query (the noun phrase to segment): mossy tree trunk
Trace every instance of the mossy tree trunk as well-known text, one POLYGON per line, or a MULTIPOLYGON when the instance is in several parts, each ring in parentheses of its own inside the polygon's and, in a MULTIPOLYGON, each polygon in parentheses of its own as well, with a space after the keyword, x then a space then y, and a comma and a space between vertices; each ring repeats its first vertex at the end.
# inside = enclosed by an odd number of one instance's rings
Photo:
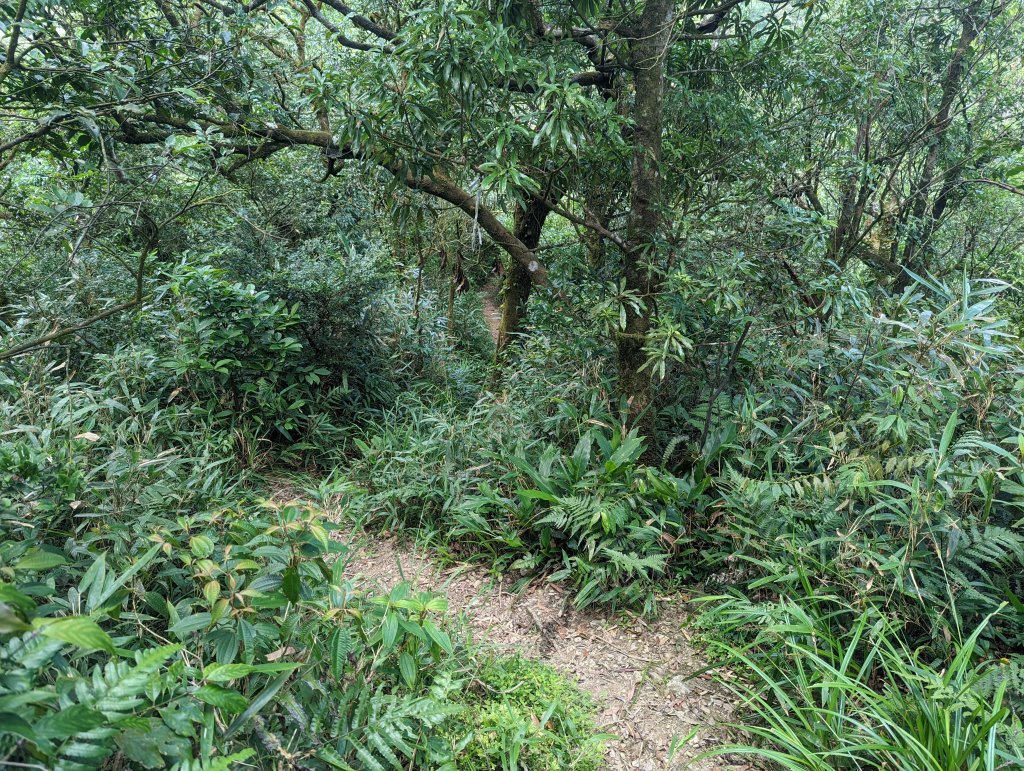
POLYGON ((626 241, 623 257, 623 277, 626 291, 640 300, 638 308, 627 302, 624 328, 619 331, 616 342, 620 394, 628 400, 630 423, 648 437, 648 454, 654 455, 655 410, 653 404, 654 390, 650 373, 644 370, 647 335, 652 325, 656 298, 661 282, 657 262, 658 243, 662 222, 662 178, 660 172, 662 149, 663 107, 666 54, 672 38, 674 0, 649 0, 643 11, 636 37, 632 42, 630 60, 634 75, 635 97, 633 106, 634 144, 626 241))

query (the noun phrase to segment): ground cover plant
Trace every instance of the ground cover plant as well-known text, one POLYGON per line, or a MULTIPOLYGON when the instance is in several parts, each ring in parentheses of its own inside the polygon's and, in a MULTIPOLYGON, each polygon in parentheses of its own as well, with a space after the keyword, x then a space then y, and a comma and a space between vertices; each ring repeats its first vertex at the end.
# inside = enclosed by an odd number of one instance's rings
POLYGON ((644 635, 650 616, 687 607, 707 662, 733 693, 736 742, 710 752, 752 756, 768 767, 990 769, 1024 766, 1024 350, 1020 344, 1024 184, 1024 10, 1017 0, 733 0, 381 2, 374 0, 0 0, 0 763, 52 768, 601 768, 606 737, 600 702, 545 663, 470 638, 443 596, 400 580, 373 590, 350 572, 352 532, 405 539, 457 571, 468 563, 518 592, 543 585, 559 592, 562 615, 626 625, 644 635))

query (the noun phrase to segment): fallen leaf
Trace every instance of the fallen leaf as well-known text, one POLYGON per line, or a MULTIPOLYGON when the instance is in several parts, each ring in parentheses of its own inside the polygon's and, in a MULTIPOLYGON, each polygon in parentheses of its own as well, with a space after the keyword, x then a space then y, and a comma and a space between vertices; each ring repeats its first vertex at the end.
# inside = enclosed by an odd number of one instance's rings
POLYGON ((270 653, 266 657, 267 661, 270 662, 276 661, 284 656, 293 655, 297 650, 289 646, 288 647, 280 648, 270 653))

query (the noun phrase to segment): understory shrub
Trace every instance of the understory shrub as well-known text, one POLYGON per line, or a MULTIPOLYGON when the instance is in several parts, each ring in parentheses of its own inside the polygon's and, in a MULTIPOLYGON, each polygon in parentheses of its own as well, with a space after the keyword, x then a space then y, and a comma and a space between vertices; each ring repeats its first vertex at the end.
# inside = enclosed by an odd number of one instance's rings
POLYGON ((104 528, 82 528, 71 538, 38 528, 28 538, 4 542, 0 550, 4 675, 0 696, 6 758, 47 761, 54 768, 87 768, 115 754, 146 767, 226 767, 232 758, 266 764, 303 756, 315 767, 344 767, 345 759, 361 758, 363 767, 381 767, 398 753, 444 763, 451 750, 428 740, 428 734, 455 712, 440 671, 456 652, 450 638, 433 620, 446 609, 443 598, 411 595, 404 585, 382 599, 359 599, 344 579, 345 559, 326 559, 344 552, 314 511, 299 505, 239 507, 131 524, 134 537, 114 551, 104 528))
POLYGON ((592 710, 572 684, 549 672, 512 701, 480 684, 502 662, 449 633, 445 598, 399 585, 384 597, 357 591, 346 574, 347 551, 317 510, 304 504, 261 502, 254 471, 334 450, 344 435, 335 428, 334 388, 323 383, 326 373, 304 364, 294 331, 297 310, 252 287, 234 282, 218 269, 181 265, 165 277, 112 352, 53 361, 64 349, 42 350, 4 366, 0 380, 0 756, 9 762, 72 770, 109 766, 188 769, 296 766, 327 769, 466 768, 461 757, 486 757, 510 771, 527 767, 518 758, 600 758, 599 743, 587 733, 592 710), (533 720, 551 710, 550 719, 538 730, 533 720))
POLYGON ((723 405, 726 415, 704 449, 720 502, 708 561, 721 580, 737 581, 751 597, 835 592, 853 605, 870 604, 906 620, 912 643, 928 643, 940 656, 950 643, 981 627, 978 649, 997 655, 1022 649, 1024 636, 1024 471, 1021 426, 1024 415, 1024 381, 1019 364, 1021 353, 1000 315, 999 297, 1006 285, 987 282, 950 287, 922 279, 900 296, 880 299, 851 288, 834 305, 835 325, 817 336, 781 343, 763 362, 766 376, 723 405), (1007 607, 984 626, 980 622, 1006 603, 1007 607))
POLYGON ((582 408, 558 397, 527 407, 497 403, 487 396, 467 412, 411 400, 371 426, 364 439, 355 440, 363 456, 354 464, 352 477, 366 486, 369 493, 356 508, 368 516, 380 518, 390 527, 409 526, 476 555, 485 555, 496 570, 524 571, 529 577, 543 571, 550 580, 571 582, 578 608, 597 603, 653 610, 655 580, 669 576, 692 555, 693 524, 704 502, 703 487, 641 462, 644 443, 636 432, 613 426, 595 396, 582 408))
POLYGON ((395 361, 389 354, 388 341, 400 337, 393 327, 402 310, 393 306, 389 284, 395 277, 386 267, 384 256, 368 244, 345 243, 343 236, 305 238, 300 244, 269 260, 250 254, 231 261, 231 274, 248 276, 265 292, 294 310, 294 322, 289 331, 302 347, 299 356, 302 366, 320 372, 328 385, 341 387, 339 402, 348 419, 357 418, 360 409, 376 408, 395 399, 401 380, 395 372, 395 361))
POLYGON ((458 757, 458 767, 474 771, 497 768, 512 769, 519 767, 541 771, 557 771, 570 768, 585 771, 600 768, 603 742, 608 737, 596 731, 591 700, 550 667, 517 655, 508 658, 494 657, 486 660, 471 682, 471 693, 467 700, 468 711, 467 722, 476 727, 473 740, 463 748, 458 757))
POLYGON ((172 518, 154 517, 131 528, 136 535, 119 549, 108 549, 109 533, 93 526, 62 542, 57 533, 37 529, 27 538, 0 543, 0 751, 13 762, 43 762, 56 769, 93 768, 112 756, 144 768, 227 768, 235 761, 266 767, 299 761, 307 768, 537 768, 594 767, 600 757, 600 738, 592 737, 592 705, 560 675, 521 660, 481 657, 450 637, 442 619, 448 603, 441 595, 415 593, 403 583, 382 597, 357 593, 345 577, 345 545, 331 538, 317 511, 297 503, 278 505, 267 503, 172 518))

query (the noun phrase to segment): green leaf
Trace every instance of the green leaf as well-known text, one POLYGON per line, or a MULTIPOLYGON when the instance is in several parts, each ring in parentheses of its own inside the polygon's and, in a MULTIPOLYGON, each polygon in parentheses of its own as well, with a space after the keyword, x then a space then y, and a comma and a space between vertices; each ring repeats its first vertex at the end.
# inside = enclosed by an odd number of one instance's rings
POLYGON ((170 627, 169 631, 177 636, 180 640, 192 633, 207 628, 212 622, 212 617, 210 613, 206 612, 201 612, 183 618, 177 623, 170 627))
POLYGON ((45 551, 41 549, 32 549, 14 566, 14 570, 44 571, 67 563, 66 558, 61 554, 50 551, 45 551))
POLYGON ((5 603, 16 608, 24 614, 31 614, 35 609, 35 604, 33 600, 10 584, 0 581, 0 602, 5 603))
POLYGON ((252 665, 248 664, 234 663, 225 664, 219 663, 211 664, 204 668, 203 677, 210 682, 228 682, 255 673, 274 673, 295 670, 302 664, 290 662, 274 662, 270 663, 252 665))
POLYGON ((36 742, 37 736, 35 731, 30 724, 21 717, 15 714, 7 712, 0 712, 0 734, 11 734, 36 742))
POLYGON ((954 411, 949 417, 941 438, 939 448, 939 457, 944 459, 951 443, 953 435, 955 431, 958 419, 958 412, 954 411))
POLYGON ((284 571, 282 579, 282 591, 289 600, 293 603, 297 603, 300 597, 301 585, 300 579, 297 571, 294 567, 290 567, 284 571))
POLYGON ((418 666, 416 661, 412 655, 407 652, 403 652, 399 658, 399 668, 403 678, 407 685, 411 688, 415 687, 418 671, 418 666))
POLYGON ((167 727, 158 721, 150 719, 138 727, 130 727, 114 739, 116 744, 128 759, 142 767, 150 769, 165 768, 164 757, 188 757, 191 753, 190 742, 186 739, 176 735, 167 727))
POLYGON ((98 608, 113 595, 115 591, 122 587, 134 576, 153 560, 161 548, 161 544, 155 544, 144 554, 127 570, 122 573, 118 578, 102 588, 97 586, 94 591, 89 592, 87 608, 90 612, 98 608))
POLYGON ((385 618, 382 628, 382 644, 385 651, 392 649, 395 643, 399 629, 399 624, 397 615, 393 613, 388 613, 385 618))
POLYGON ((226 682, 244 677, 253 671, 253 665, 238 663, 232 663, 224 664, 214 663, 205 667, 203 671, 203 678, 209 682, 215 683, 226 682))
POLYGON ((239 692, 215 684, 206 684, 196 690, 194 695, 200 700, 215 707, 234 713, 244 711, 248 703, 247 699, 239 692))
POLYGON ((341 769, 344 771, 352 771, 352 767, 346 762, 342 756, 338 754, 335 750, 328 746, 322 746, 316 752, 316 758, 326 763, 333 768, 341 769))
POLYGON ((190 549, 195 556, 200 559, 209 557, 213 553, 214 547, 214 543, 208 536, 198 535, 191 538, 189 542, 190 549))
POLYGON ((428 619, 423 622, 422 626, 430 638, 434 642, 449 655, 453 655, 453 646, 450 638, 443 630, 439 629, 433 621, 428 619))
POLYGON ((330 663, 333 676, 337 679, 341 678, 347 662, 347 657, 352 648, 352 642, 351 635, 347 629, 336 628, 329 639, 328 646, 330 657, 330 663))
POLYGON ((287 681, 291 673, 286 671, 273 681, 256 697, 245 711, 234 720, 223 735, 224 740, 229 738, 241 728, 244 724, 261 710, 276 694, 287 681))
POLYGON ((0 634, 9 634, 21 632, 31 629, 30 625, 24 622, 14 611, 10 606, 0 601, 0 634))
POLYGON ((103 650, 109 653, 114 654, 114 646, 110 636, 99 627, 97 623, 88 617, 75 616, 55 619, 37 619, 33 625, 40 631, 43 636, 71 644, 86 650, 103 650))
POLYGON ((537 499, 549 502, 556 503, 558 502, 558 498, 551 494, 540 490, 532 489, 520 489, 516 491, 520 497, 528 499, 537 499))
POLYGON ((63 709, 59 712, 49 714, 35 723, 35 730, 38 736, 53 739, 62 739, 86 732, 105 724, 106 720, 105 716, 100 712, 79 704, 63 709))

